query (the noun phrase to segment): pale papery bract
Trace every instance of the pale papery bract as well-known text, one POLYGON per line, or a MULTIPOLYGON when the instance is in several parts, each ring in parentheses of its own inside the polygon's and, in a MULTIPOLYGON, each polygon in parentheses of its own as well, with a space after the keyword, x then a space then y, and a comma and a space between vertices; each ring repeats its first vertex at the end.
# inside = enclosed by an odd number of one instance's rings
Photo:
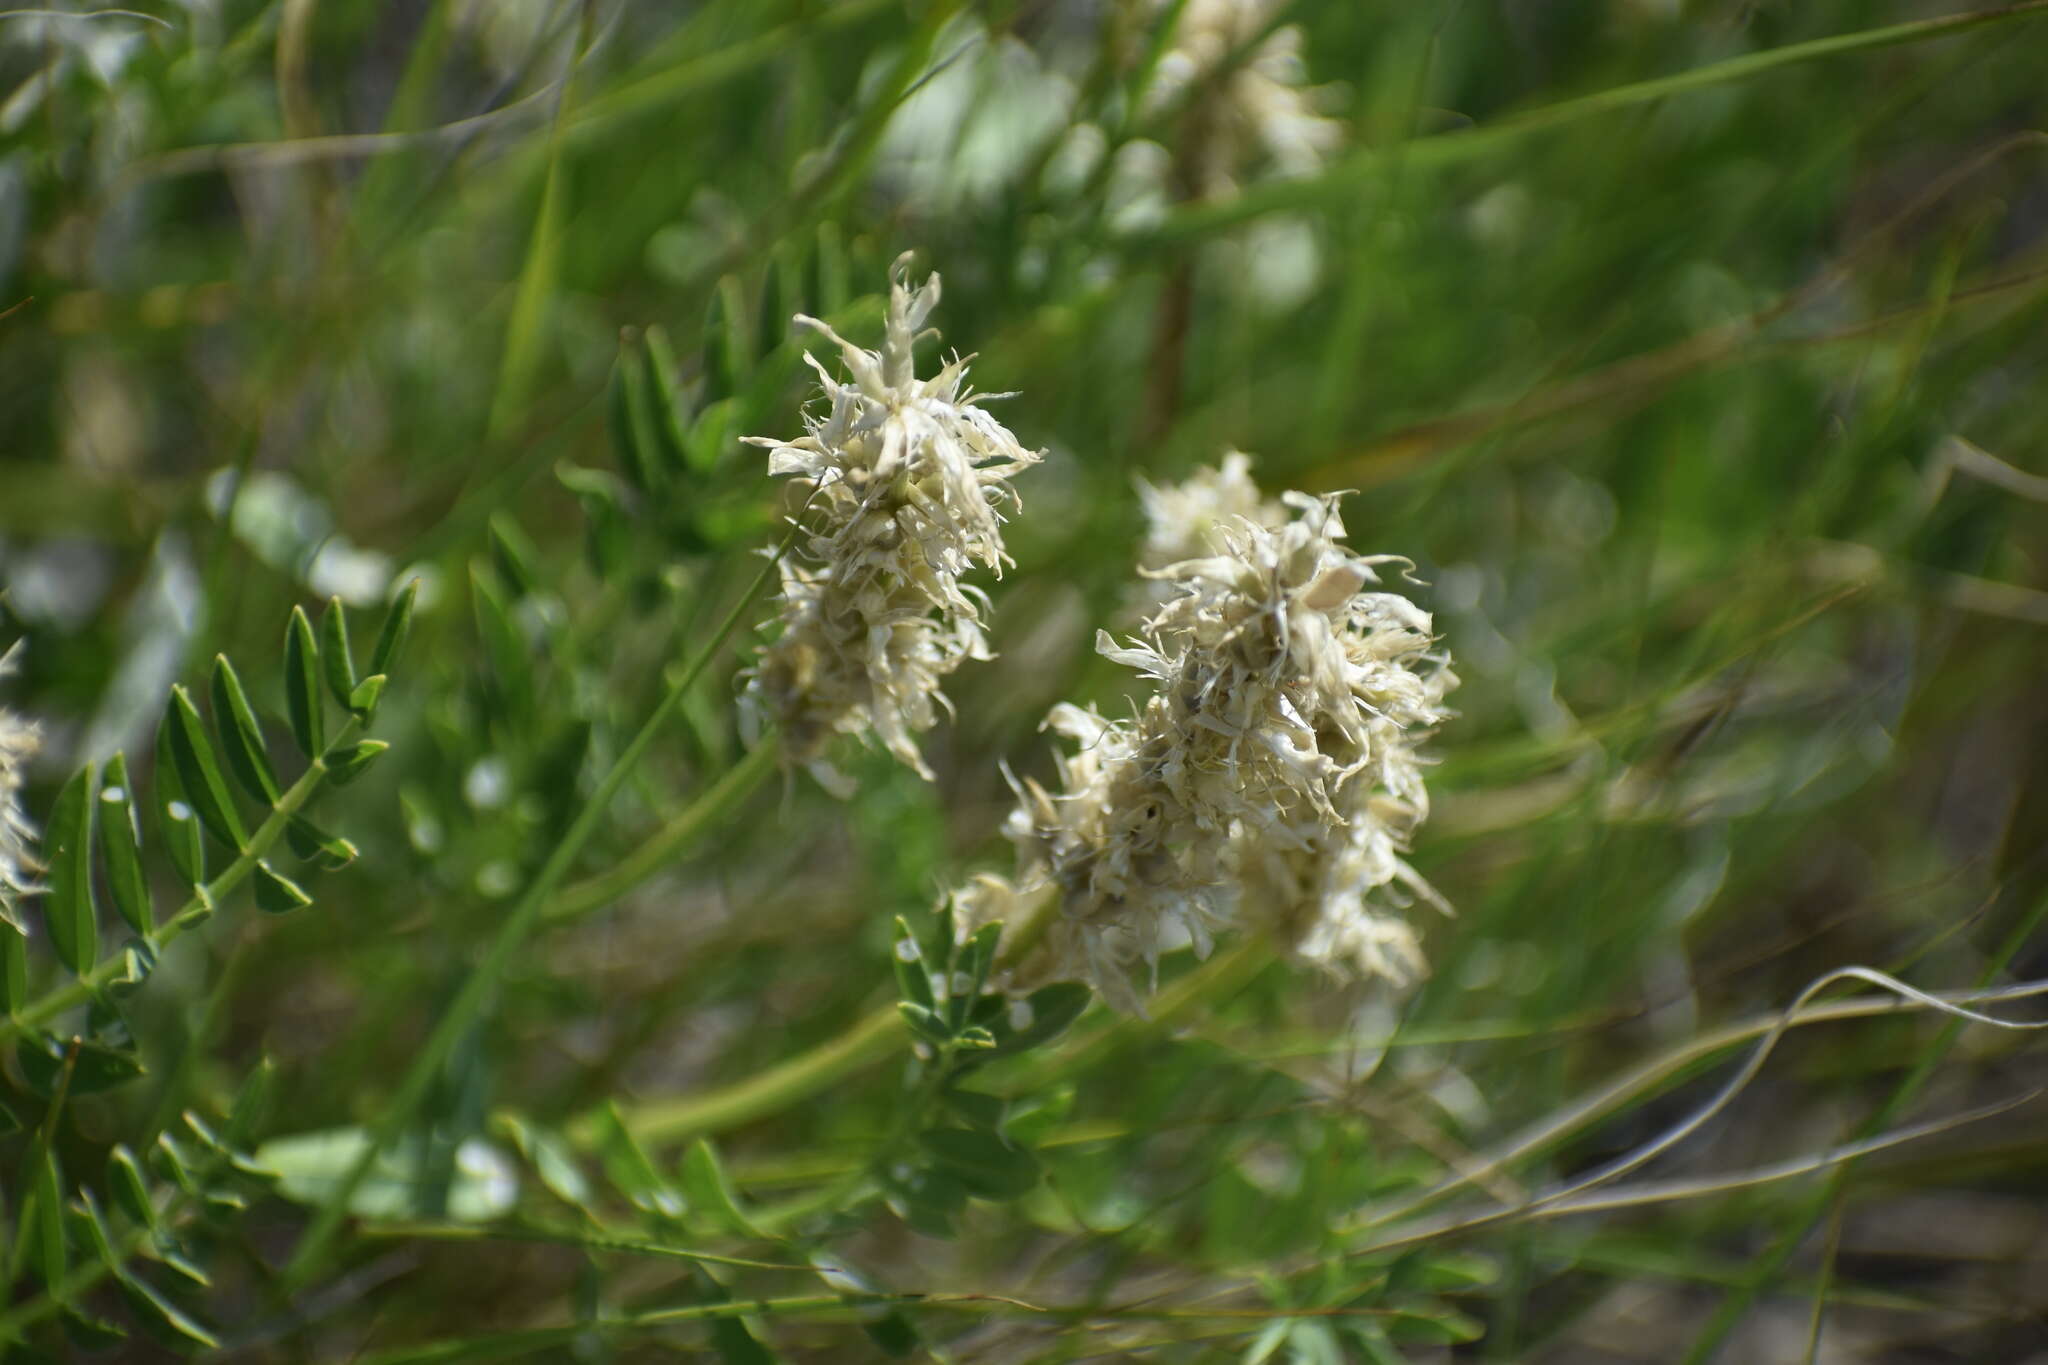
POLYGON ((746 438, 770 450, 770 475, 788 476, 805 499, 802 530, 780 566, 779 630, 747 677, 740 710, 751 739, 775 725, 788 761, 807 765, 828 788, 845 795, 851 786, 830 764, 826 751, 836 735, 872 736, 905 765, 930 778, 917 740, 946 704, 941 684, 964 660, 991 658, 982 628, 983 593, 960 580, 975 565, 999 574, 1005 563, 999 506, 1017 503, 1009 479, 1040 460, 988 413, 966 383, 968 358, 955 357, 928 379, 916 376, 913 348, 941 292, 937 274, 912 291, 905 256, 894 264, 883 348, 874 352, 849 343, 823 322, 799 314, 795 321, 835 342, 852 382, 840 383, 816 357, 805 357, 818 375, 827 411, 805 417, 806 435, 796 439, 746 438))

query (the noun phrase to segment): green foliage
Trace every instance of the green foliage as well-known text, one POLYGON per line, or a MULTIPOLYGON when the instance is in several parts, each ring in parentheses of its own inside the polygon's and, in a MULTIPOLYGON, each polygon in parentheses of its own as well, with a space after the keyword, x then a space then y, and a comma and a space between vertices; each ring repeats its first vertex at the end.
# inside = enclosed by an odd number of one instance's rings
POLYGON ((0 640, 28 645, 0 700, 38 726, 20 792, 37 891, 1 924, 0 1347, 25 1360, 219 1349, 239 1360, 844 1359, 1283 1361, 1753 1357, 1810 1323, 1816 1355, 1921 1331, 1970 1359, 2025 1355, 2023 1275, 1985 1269, 1993 1219, 2039 1215, 2031 1110, 1999 1111, 2039 1044, 1937 1008, 2019 1018, 2019 997, 1969 994, 2040 974, 2048 875, 2039 635, 2048 618, 2041 176, 2043 6, 1935 16, 1886 3, 1263 8, 1193 80, 1174 38, 1214 4, 347 5, 235 4, 0 15, 0 640), (1457 911, 1409 907, 1434 969, 1412 992, 1327 982, 1255 939, 1167 953, 1136 1017, 1040 972, 1034 918, 962 936, 931 901, 1008 862, 1009 774, 1046 779, 1053 703, 1128 704, 1091 637, 1131 628, 1142 481, 1166 485, 1237 445, 1267 491, 1341 489, 1355 548, 1407 556, 1462 683, 1410 859, 1457 911), (1050 453, 1001 510, 1013 566, 987 577, 991 653, 946 680, 954 719, 930 737, 936 784, 854 753, 848 806, 736 723, 732 701, 805 510, 741 438, 802 435, 808 359, 842 368, 795 314, 877 345, 888 264, 907 249, 946 283, 919 371, 957 346, 1021 439, 1050 453), (1296 25, 1308 99, 1277 129, 1213 104, 1289 65, 1257 58, 1272 25, 1296 25), (1944 995, 1906 1008, 1866 976, 1783 1017, 1808 981, 1855 961, 1944 995), (1676 1153, 1632 1167, 1765 1043, 1777 1049, 1676 1153))

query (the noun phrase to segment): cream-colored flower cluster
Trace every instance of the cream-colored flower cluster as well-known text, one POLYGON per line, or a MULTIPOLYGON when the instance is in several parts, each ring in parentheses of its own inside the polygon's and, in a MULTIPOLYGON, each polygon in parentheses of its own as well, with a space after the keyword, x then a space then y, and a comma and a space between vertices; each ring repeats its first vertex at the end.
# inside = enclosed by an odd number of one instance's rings
MULTIPOLYGON (((1185 0, 1156 71, 1148 102, 1153 108, 1173 107, 1188 99, 1194 188, 1205 198, 1225 198, 1236 193, 1239 177, 1263 162, 1283 177, 1311 174, 1343 143, 1343 124, 1316 112, 1313 89, 1307 87, 1300 28, 1290 24, 1273 31, 1224 76, 1215 76, 1232 54, 1254 41, 1271 24, 1281 0, 1185 0), (1214 91, 1188 93, 1210 82, 1214 91)), ((1160 0, 1158 10, 1170 9, 1171 0, 1160 0)))
MULTIPOLYGON (((1136 1006, 1133 971, 1183 941, 1204 951, 1215 928, 1232 925, 1266 927, 1307 958, 1344 974, 1407 980, 1423 968, 1413 931, 1399 914, 1416 896, 1442 904, 1401 856, 1409 833, 1428 812, 1417 746, 1447 714, 1443 699, 1456 680, 1434 647, 1429 616, 1399 594, 1369 590, 1379 565, 1406 561, 1349 552, 1335 499, 1291 493, 1282 500, 1291 517, 1274 526, 1248 515, 1227 516, 1205 533, 1211 552, 1154 572, 1175 591, 1127 644, 1099 635, 1097 651, 1149 678, 1153 692, 1128 721, 1062 705, 1047 723, 1076 747, 1060 760, 1057 793, 1026 780, 1008 830, 1020 853, 1015 887, 985 880, 958 897, 967 919, 995 917, 1040 892, 1054 899, 1049 938, 1061 971, 1090 981, 1116 1004, 1136 1006)), ((1223 482, 1221 474, 1203 476, 1196 489, 1223 482)))
POLYGON ((928 379, 916 375, 912 348, 941 294, 938 275, 911 290, 905 256, 895 264, 883 346, 879 353, 854 346, 816 318, 796 318, 838 344, 852 382, 840 383, 813 357, 827 411, 805 419, 806 435, 793 441, 748 438, 770 450, 770 473, 791 476, 808 501, 800 515, 806 528, 781 564, 780 634, 765 649, 747 681, 741 708, 752 736, 775 724, 789 761, 806 763, 827 787, 843 794, 849 783, 828 764, 825 750, 838 734, 874 735, 899 760, 929 778, 916 738, 935 723, 943 679, 966 660, 990 658, 981 625, 982 594, 960 580, 974 564, 999 572, 1005 559, 998 507, 1016 499, 1008 481, 1040 459, 983 409, 966 383, 967 360, 956 357, 928 379))
MULTIPOLYGON (((0 706, 0 918, 18 922, 19 899, 36 890, 35 830, 20 806, 20 792, 26 781, 27 765, 40 746, 40 735, 36 725, 0 706)), ((14 664, 13 649, 0 656, 0 679, 12 672, 14 664)))

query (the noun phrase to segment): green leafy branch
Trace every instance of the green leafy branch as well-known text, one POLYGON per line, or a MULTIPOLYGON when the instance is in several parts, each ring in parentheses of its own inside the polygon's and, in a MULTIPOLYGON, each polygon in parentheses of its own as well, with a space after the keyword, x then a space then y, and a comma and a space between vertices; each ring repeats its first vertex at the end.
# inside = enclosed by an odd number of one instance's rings
POLYGON ((239 675, 225 655, 217 656, 210 679, 211 731, 187 689, 176 686, 158 735, 155 789, 158 832, 187 898, 159 924, 145 866, 137 795, 124 754, 78 770, 57 797, 46 834, 47 884, 42 910, 54 957, 72 979, 34 999, 29 998, 25 925, 0 928, 0 982, 8 1015, 0 1023, 0 1042, 35 1031, 67 1011, 142 984, 163 950, 212 916, 230 892, 252 879, 258 907, 275 914, 312 904, 310 893, 267 861, 280 841, 315 869, 343 867, 357 856, 354 844, 319 829, 301 812, 325 786, 346 784, 359 776, 390 746, 364 737, 410 629, 417 595, 417 582, 402 590, 386 614, 366 672, 357 673, 344 608, 335 598, 324 613, 318 634, 302 609, 294 608, 284 636, 284 670, 288 727, 308 766, 287 788, 281 784, 239 675), (118 953, 101 957, 95 862, 115 910, 133 933, 118 953), (253 831, 245 824, 228 776, 266 812, 253 831), (329 737, 323 686, 346 717, 329 737), (209 876, 208 841, 233 856, 209 876))

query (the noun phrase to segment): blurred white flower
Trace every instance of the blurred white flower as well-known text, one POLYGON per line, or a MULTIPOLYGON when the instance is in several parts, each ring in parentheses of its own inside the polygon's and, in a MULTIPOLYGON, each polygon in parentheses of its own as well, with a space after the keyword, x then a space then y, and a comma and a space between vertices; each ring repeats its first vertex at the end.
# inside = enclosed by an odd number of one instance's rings
MULTIPOLYGON (((933 46, 939 57, 931 72, 901 100, 886 127, 875 158, 875 179, 919 213, 943 214, 992 200, 1037 160, 1037 149, 1060 135, 1070 119, 1075 93, 1073 84, 1012 33, 991 31, 984 18, 969 13, 947 23, 933 46)), ((864 88, 878 83, 894 59, 879 59, 863 78, 864 88)))
MULTIPOLYGON (((1234 450, 1227 452, 1219 465, 1202 467, 1182 483, 1156 486, 1140 479, 1137 486, 1147 527, 1140 554, 1140 570, 1159 570, 1181 562, 1218 553, 1227 548, 1220 534, 1235 519, 1247 519, 1266 529, 1276 529, 1289 519, 1288 509, 1279 500, 1264 497, 1251 475, 1251 456, 1234 450)), ((1157 598, 1162 602, 1173 593, 1162 580, 1153 580, 1162 586, 1157 598)))
POLYGON ((1008 480, 1040 459, 981 407, 966 383, 967 359, 956 357, 928 380, 915 375, 912 347, 941 293, 937 274, 913 292, 907 281, 907 255, 894 264, 884 346, 878 353, 853 346, 815 318, 796 318, 838 344, 852 383, 840 383, 812 357, 828 407, 823 416, 806 416, 807 435, 792 441, 753 437, 750 442, 770 448, 770 474, 791 476, 806 499, 807 529, 783 560, 779 636, 764 649, 742 696, 742 717, 752 737, 770 723, 780 728, 787 760, 807 764, 828 788, 844 794, 849 784, 824 759, 835 734, 875 735, 897 759, 929 778, 915 737, 935 724, 941 681, 966 659, 990 658, 981 627, 982 594, 960 580, 975 563, 998 573, 1005 562, 998 505, 1017 501, 1008 480))
MULTIPOLYGON (((1136 1006, 1131 970, 1185 940, 1204 953, 1219 926, 1257 926, 1274 933, 1305 958, 1344 975, 1409 980, 1424 966, 1413 931, 1398 913, 1417 899, 1443 904, 1400 855, 1428 810, 1417 746, 1447 714, 1442 699, 1457 680, 1433 646, 1430 617, 1403 596, 1366 589, 1391 556, 1363 557, 1346 550, 1335 499, 1289 493, 1282 503, 1293 514, 1276 526, 1237 512, 1189 528, 1186 542, 1208 552, 1152 572, 1174 592, 1127 644, 1100 634, 1098 652, 1147 676, 1154 690, 1130 721, 1113 721, 1069 705, 1056 709, 1047 725, 1077 746, 1060 760, 1058 793, 1024 781, 1008 830, 1019 851, 1015 888, 979 887, 959 898, 967 920, 998 917, 1009 898, 1047 890, 1057 901, 1050 933, 1059 971, 1090 981, 1115 1004, 1136 1006)), ((1246 497, 1247 467, 1228 461, 1225 468, 1148 499, 1151 507, 1187 506, 1196 515, 1218 497, 1246 497)), ((1271 513, 1251 489, 1254 514, 1271 513)))
MULTIPOLYGON (((32 722, 0 706, 0 918, 20 926, 18 906, 21 898, 38 890, 34 878, 38 868, 35 856, 36 832, 20 806, 20 792, 26 781, 27 765, 40 746, 40 732, 32 722)), ((12 648, 0 656, 0 679, 13 672, 16 650, 12 648)))
MULTIPOLYGON (((1166 50, 1160 57, 1146 101, 1148 112, 1186 106, 1191 188, 1205 199, 1234 195, 1241 177, 1263 167, 1285 177, 1313 174, 1343 143, 1344 125, 1315 111, 1316 90, 1307 87, 1300 28, 1291 24, 1276 29, 1219 78, 1231 55, 1252 42, 1273 20, 1281 0, 1185 0, 1166 50)), ((1174 0, 1156 0, 1155 11, 1168 11, 1174 0)))

